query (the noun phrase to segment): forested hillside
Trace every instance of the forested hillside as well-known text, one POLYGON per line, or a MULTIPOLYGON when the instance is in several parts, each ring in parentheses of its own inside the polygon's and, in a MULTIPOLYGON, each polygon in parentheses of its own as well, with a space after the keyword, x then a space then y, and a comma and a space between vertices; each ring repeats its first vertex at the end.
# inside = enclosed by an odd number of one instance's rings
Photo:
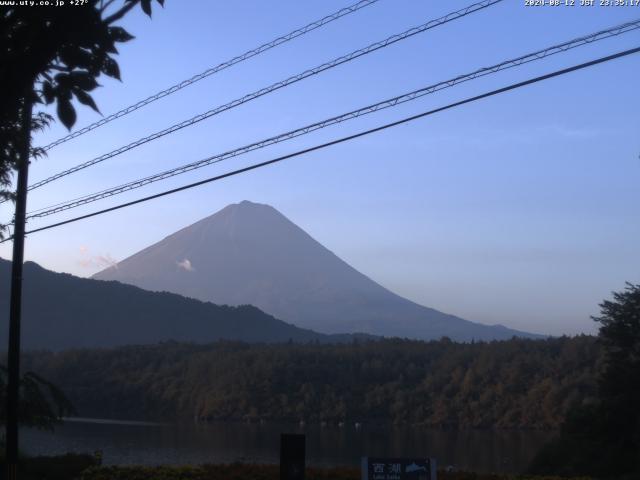
MULTIPOLYGON (((151 292, 116 282, 96 281, 47 270, 32 262, 25 262, 24 277, 22 331, 22 346, 26 349, 45 348, 55 350, 84 347, 89 348, 110 347, 135 344, 154 344, 169 340, 205 343, 223 339, 250 342, 285 342, 289 340, 304 342, 310 341, 331 342, 352 341, 353 335, 324 335, 283 322, 250 305, 236 306, 216 305, 165 292, 151 292)), ((11 262, 0 259, 0 311, 9 312, 9 286, 11 262)), ((0 332, 0 345, 6 346, 8 330, 4 327, 0 332)))
POLYGON ((500 342, 460 344, 446 340, 427 342, 395 340, 337 345, 304 344, 254 345, 226 342, 203 345, 168 343, 152 346, 136 346, 99 350, 77 350, 54 353, 40 352, 26 355, 22 368, 34 370, 60 386, 72 400, 81 416, 127 419, 168 420, 180 419, 260 421, 283 420, 314 422, 392 422, 456 428, 554 428, 559 425, 570 406, 591 396, 595 389, 594 378, 599 356, 599 346, 592 336, 541 340, 516 339, 500 342))

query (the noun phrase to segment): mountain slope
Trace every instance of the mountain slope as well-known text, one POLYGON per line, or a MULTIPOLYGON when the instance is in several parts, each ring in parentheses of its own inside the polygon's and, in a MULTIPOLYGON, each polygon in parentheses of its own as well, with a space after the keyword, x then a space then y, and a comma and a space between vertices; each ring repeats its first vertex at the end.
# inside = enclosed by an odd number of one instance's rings
POLYGON ((478 324, 416 304, 387 290, 347 264, 270 206, 243 201, 226 207, 219 212, 173 234, 94 276, 95 279, 116 280, 154 291, 169 291, 197 299, 232 305, 250 304, 295 325, 325 333, 362 332, 377 335, 430 339, 448 336, 456 340, 489 340, 532 335, 503 327, 478 324))
MULTIPOLYGON (((79 347, 105 347, 136 344, 150 344, 170 340, 203 343, 223 339, 253 342, 319 341, 323 342, 349 340, 351 338, 336 336, 330 337, 287 324, 249 305, 237 307, 219 306, 165 292, 149 292, 136 287, 115 282, 102 282, 49 271, 32 262, 26 262, 24 268, 22 343, 24 349, 47 349, 56 350, 79 347)), ((0 259, 0 311, 9 312, 10 262, 0 259)), ((0 345, 6 346, 8 332, 6 320, 0 329, 0 345)))

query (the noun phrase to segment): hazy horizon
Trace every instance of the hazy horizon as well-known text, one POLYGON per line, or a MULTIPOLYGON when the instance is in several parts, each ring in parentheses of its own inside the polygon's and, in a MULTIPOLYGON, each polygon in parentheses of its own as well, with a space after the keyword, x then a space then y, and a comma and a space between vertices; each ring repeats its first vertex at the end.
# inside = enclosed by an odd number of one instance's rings
MULTIPOLYGON (((536 330, 532 328, 520 327, 514 327, 509 317, 502 321, 492 321, 490 315, 483 318, 478 318, 472 309, 465 310, 469 313, 460 313, 465 304, 463 300, 453 298, 451 306, 443 307, 432 300, 420 301, 421 297, 412 298, 399 290, 395 290, 369 274, 370 273, 360 271, 367 276, 387 289, 416 303, 473 321, 477 321, 488 325, 501 324, 511 328, 516 328, 533 333, 555 335, 573 335, 583 333, 596 333, 597 325, 589 318, 589 322, 594 324, 592 329, 587 329, 576 331, 562 331, 554 333, 547 331, 536 330)), ((113 265, 132 254, 136 253, 135 251, 116 259, 110 255, 95 255, 85 246, 80 246, 80 260, 73 266, 76 268, 61 271, 81 277, 88 278, 108 267, 113 265)), ((153 244, 176 232, 167 232, 166 236, 162 235, 150 244, 153 244)), ((360 269, 351 263, 348 258, 337 255, 359 271, 360 269)), ((43 267, 55 270, 44 263, 39 262, 43 267)), ((337 254, 330 246, 323 245, 333 252, 337 254)), ((237 204, 248 200, 242 200, 228 205, 237 204)), ((178 231, 191 225, 191 224, 176 229, 178 231)), ((315 238, 313 232, 305 231, 315 238)), ((594 308, 593 316, 599 311, 594 308)), ((220 211, 216 210, 212 215, 220 211)), ((190 261, 188 267, 192 267, 190 261)))
MULTIPOLYGON (((422 305, 474 321, 549 335, 595 333, 598 304, 629 282, 640 283, 640 224, 638 220, 640 159, 640 96, 637 91, 638 58, 630 57, 462 107, 391 130, 210 185, 27 237, 25 257, 49 269, 86 277, 233 203, 245 200, 271 205, 350 265, 389 290, 422 305)), ((525 8, 522 2, 505 2, 304 81, 30 193, 28 211, 126 182, 236 147, 485 66, 633 19, 637 8, 525 8)), ((109 125, 56 148, 31 166, 31 183, 155 131, 348 52, 472 3, 460 0, 437 2, 383 1, 210 78, 109 125)), ((106 115, 273 38, 346 6, 346 1, 264 3, 254 0, 242 5, 196 1, 187 8, 171 1, 150 20, 137 10, 122 23, 137 39, 119 47, 123 83, 101 78, 103 87, 92 92, 101 111, 106 115)), ((637 31, 449 89, 413 102, 198 171, 63 214, 29 222, 28 230, 180 185, 385 123, 521 80, 629 48, 640 39, 637 31)), ((40 146, 67 134, 59 122, 34 140, 40 146)), ((87 108, 80 107, 76 129, 101 118, 87 108)), ((0 244, 0 257, 11 259, 11 243, 0 244)), ((8 203, 0 207, 4 220, 11 217, 8 203)))

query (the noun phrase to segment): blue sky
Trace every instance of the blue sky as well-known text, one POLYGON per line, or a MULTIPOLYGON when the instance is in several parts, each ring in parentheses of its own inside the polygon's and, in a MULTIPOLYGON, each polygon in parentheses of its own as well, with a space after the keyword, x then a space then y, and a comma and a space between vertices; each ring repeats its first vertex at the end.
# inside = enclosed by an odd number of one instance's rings
MULTIPOLYGON (((337 255, 384 286, 419 303, 475 321, 552 334, 594 332, 598 303, 629 281, 640 283, 640 222, 638 217, 640 161, 640 56, 636 55, 449 111, 390 130, 263 169, 124 210, 33 235, 27 238, 26 257, 54 270, 87 276, 234 202, 246 199, 273 205, 337 255)), ((526 7, 523 0, 510 0, 417 36, 257 100, 30 193, 29 210, 102 189, 201 158, 588 33, 640 17, 640 7, 526 7)), ((348 4, 342 0, 212 2, 167 0, 164 11, 156 7, 152 21, 137 11, 123 23, 137 39, 119 48, 123 83, 104 78, 94 97, 105 115, 348 4)), ((461 1, 380 0, 377 4, 209 78, 137 112, 57 148, 30 168, 32 182, 296 73, 472 3, 461 1)), ((637 31, 434 94, 410 103, 63 214, 30 223, 33 228, 183 184, 407 116, 539 74, 640 45, 637 31)), ((37 138, 40 145, 66 134, 59 124, 37 138)), ((99 119, 96 113, 81 107, 77 128, 99 119)), ((10 258, 10 244, 1 245, 0 256, 10 258)))

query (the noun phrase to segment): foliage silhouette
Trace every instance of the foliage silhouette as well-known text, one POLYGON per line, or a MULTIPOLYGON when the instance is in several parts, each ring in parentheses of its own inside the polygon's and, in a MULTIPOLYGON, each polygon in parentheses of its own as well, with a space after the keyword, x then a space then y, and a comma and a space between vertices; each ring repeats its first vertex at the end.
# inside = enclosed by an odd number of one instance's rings
MULTIPOLYGON (((32 372, 27 372, 22 377, 20 384, 20 400, 19 423, 24 426, 48 430, 53 430, 55 425, 61 422, 62 418, 76 413, 72 404, 62 391, 52 383, 32 372)), ((6 419, 6 383, 7 371, 6 367, 0 365, 0 424, 4 424, 6 419)))
POLYGON ((531 465, 532 473, 556 473, 568 475, 591 475, 601 478, 640 478, 640 285, 628 284, 624 291, 613 293, 613 300, 605 300, 601 305, 601 315, 593 319, 600 323, 599 342, 602 346, 603 360, 597 379, 597 398, 583 400, 574 406, 563 424, 559 437, 540 452, 531 465))
MULTIPOLYGON (((0 199, 11 199, 15 196, 10 190, 12 175, 19 162, 21 148, 28 142, 32 158, 41 157, 45 152, 38 148, 31 148, 31 134, 22 131, 21 120, 27 110, 27 104, 55 104, 57 117, 69 130, 75 124, 77 117, 72 98, 98 112, 98 108, 90 93, 98 86, 97 78, 103 74, 120 80, 120 71, 114 55, 118 53, 116 44, 129 41, 134 37, 116 23, 139 4, 147 15, 151 16, 151 0, 124 0, 115 8, 116 0, 88 0, 86 4, 69 8, 18 5, 5 7, 0 11, 0 89, 2 96, 0 107, 0 199)), ((37 112, 32 119, 32 133, 49 125, 53 117, 45 112, 37 112)), ((162 6, 165 0, 157 0, 162 6)))

